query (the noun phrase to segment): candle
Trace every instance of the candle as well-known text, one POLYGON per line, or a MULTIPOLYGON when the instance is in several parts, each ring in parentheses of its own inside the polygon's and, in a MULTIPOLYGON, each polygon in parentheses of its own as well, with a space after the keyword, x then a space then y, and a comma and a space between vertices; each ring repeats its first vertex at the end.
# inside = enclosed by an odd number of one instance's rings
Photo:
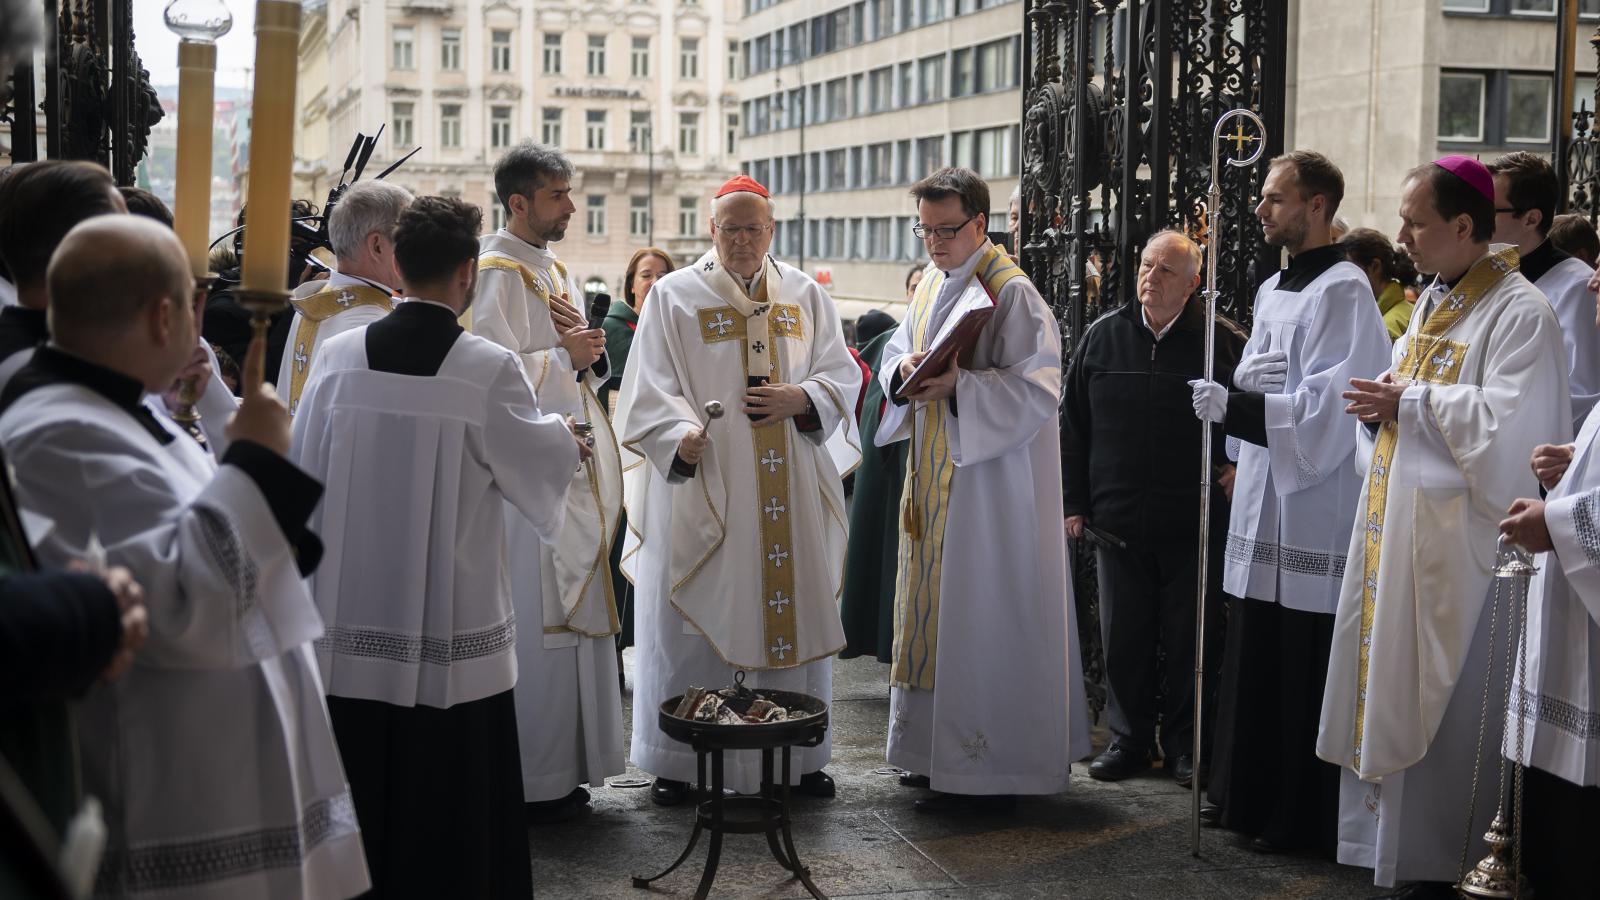
POLYGON ((179 96, 174 228, 188 255, 192 274, 198 281, 208 275, 208 239, 210 215, 212 136, 214 117, 214 78, 216 62, 216 45, 185 40, 179 44, 179 96))
POLYGON ((252 111, 252 130, 249 148, 249 182, 246 205, 246 223, 240 291, 242 295, 286 297, 296 73, 301 9, 298 0, 257 0, 255 19, 256 48, 252 111))
POLYGON ((232 29, 232 17, 222 0, 171 0, 162 13, 166 27, 182 38, 178 51, 179 95, 174 228, 188 256, 193 276, 199 281, 208 277, 208 230, 210 215, 211 160, 214 111, 215 41, 232 29))

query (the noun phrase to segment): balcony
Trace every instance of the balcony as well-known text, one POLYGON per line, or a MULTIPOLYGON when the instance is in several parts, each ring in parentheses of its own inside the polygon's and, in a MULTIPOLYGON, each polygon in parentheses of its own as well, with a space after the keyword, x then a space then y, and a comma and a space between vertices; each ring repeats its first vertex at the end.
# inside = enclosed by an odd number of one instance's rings
POLYGON ((453 0, 401 0, 400 7, 406 13, 416 15, 424 14, 446 16, 450 15, 453 11, 454 4, 453 0))

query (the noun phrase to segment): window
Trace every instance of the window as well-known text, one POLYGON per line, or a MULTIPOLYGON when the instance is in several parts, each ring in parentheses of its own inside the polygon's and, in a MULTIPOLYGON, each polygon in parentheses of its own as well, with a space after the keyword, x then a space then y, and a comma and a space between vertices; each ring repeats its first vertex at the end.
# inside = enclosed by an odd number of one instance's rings
POLYGON ((631 196, 629 211, 629 231, 631 236, 636 237, 646 236, 649 231, 649 196, 631 196))
POLYGON ((440 59, 440 69, 447 71, 459 71, 461 67, 461 28, 447 27, 441 30, 440 59))
POLYGON ((1444 72, 1440 75, 1438 134, 1440 140, 1453 141, 1482 141, 1484 136, 1484 114, 1485 76, 1481 74, 1444 72))
POLYGON ((974 133, 975 145, 974 169, 981 175, 987 177, 1008 176, 1014 174, 1014 168, 1012 147, 1013 141, 1013 132, 1010 126, 979 130, 974 133))
POLYGON ((869 0, 868 5, 869 33, 869 39, 876 40, 892 34, 892 22, 893 4, 892 0, 869 0))
POLYGON ((1556 0, 1511 0, 1509 9, 1514 14, 1554 14, 1556 10, 1556 0))
POLYGON ((851 77, 851 90, 850 115, 855 116, 865 115, 868 108, 865 75, 858 74, 851 77))
POLYGON ((461 145, 461 116, 462 106, 458 104, 442 104, 440 108, 440 147, 458 149, 461 145))
POLYGON ((546 108, 542 110, 541 141, 549 145, 558 146, 562 145, 562 112, 559 108, 546 108))
POLYGON ((698 155, 700 114, 696 112, 682 112, 679 114, 678 147, 679 153, 686 155, 698 155))
POLYGON ((1442 0, 1441 6, 1444 10, 1451 11, 1474 12, 1487 12, 1489 8, 1489 0, 1442 0))
POLYGON ((893 258, 890 240, 890 218, 871 218, 866 221, 866 258, 873 260, 887 260, 893 258))
POLYGON ((602 195, 587 195, 585 213, 586 233, 590 235, 605 235, 605 213, 606 197, 602 195))
POLYGON ((863 158, 863 147, 857 146, 849 149, 848 175, 848 188, 856 188, 865 186, 866 173, 863 158))
POLYGON ((497 231, 505 227, 505 210, 498 197, 492 191, 486 205, 490 212, 490 222, 491 230, 497 231))
POLYGON ((591 150, 606 150, 606 126, 607 114, 605 110, 587 110, 585 117, 586 124, 585 141, 585 148, 591 150))
POLYGON ((957 167, 963 167, 976 169, 974 149, 974 133, 969 131, 956 132, 951 135, 951 165, 957 167))
POLYGON ((739 124, 739 115, 735 113, 731 113, 727 115, 726 130, 726 154, 730 157, 736 156, 738 130, 739 124))
POLYGON ((974 50, 970 48, 962 48, 954 51, 952 55, 952 74, 951 97, 960 97, 969 95, 974 92, 974 50))
POLYGON ((893 145, 887 142, 871 145, 867 148, 867 167, 866 186, 873 187, 882 186, 891 184, 893 180, 892 157, 893 145))
POLYGON ((737 41, 728 41, 727 69, 727 79, 730 81, 738 80, 739 76, 739 45, 737 41))
POLYGON ((823 121, 831 121, 845 118, 849 116, 848 101, 848 87, 845 78, 840 78, 827 82, 824 86, 826 93, 825 103, 826 115, 823 121))
POLYGON ((587 39, 587 75, 592 76, 604 76, 606 68, 606 37, 602 35, 589 35, 587 39))
POLYGON ((680 196, 678 217, 679 233, 683 236, 691 236, 696 234, 698 229, 698 217, 697 213, 698 207, 697 198, 692 196, 680 196))
POLYGON ((629 139, 630 150, 634 152, 647 152, 652 144, 651 133, 650 112, 646 110, 635 110, 630 112, 629 139))
POLYGON ((913 105, 915 101, 914 63, 907 62, 898 64, 897 81, 897 105, 903 107, 913 105))
POLYGON ((699 79, 699 39, 694 37, 685 37, 680 39, 680 77, 686 79, 699 79))
POLYGON ((414 29, 410 26, 397 26, 392 29, 392 68, 398 70, 409 70, 414 68, 413 56, 414 36, 414 29))
POLYGON ((414 104, 410 102, 394 102, 391 108, 391 137, 396 151, 407 148, 413 143, 414 131, 414 104))
POLYGON ((512 34, 511 30, 496 29, 491 31, 491 70, 495 72, 510 72, 512 61, 512 34))
POLYGON ((1552 94, 1550 77, 1545 75, 1512 74, 1507 76, 1506 95, 1506 138, 1508 142, 1549 143, 1550 135, 1552 94))
POLYGON ((918 97, 918 103, 936 102, 945 99, 945 58, 942 54, 924 58, 918 61, 920 90, 918 97))
POLYGON ((894 154, 895 173, 894 184, 905 184, 910 183, 910 165, 912 153, 910 140, 901 140, 896 143, 894 154))
POLYGON ((945 7, 944 0, 919 0, 920 14, 920 24, 928 24, 942 20, 945 15, 945 7))
POLYGON ((1013 87, 1016 83, 1015 74, 1014 45, 1012 39, 1008 38, 982 45, 976 48, 976 91, 980 93, 1013 87))
POLYGON ((542 64, 543 74, 560 74, 562 69, 562 35, 554 33, 545 33, 543 37, 542 64))
POLYGON ((912 179, 920 179, 944 167, 943 158, 943 137, 931 137, 918 139, 916 143, 916 170, 912 174, 912 179))
POLYGON ((826 156, 826 181, 823 189, 832 190, 846 189, 848 176, 846 150, 842 149, 828 150, 826 156))
POLYGON ((649 56, 650 38, 646 36, 634 36, 631 43, 630 66, 630 75, 635 78, 649 78, 649 56))
POLYGON ((490 147, 496 149, 510 147, 512 130, 511 117, 512 109, 508 106, 495 106, 491 108, 490 123, 490 147))

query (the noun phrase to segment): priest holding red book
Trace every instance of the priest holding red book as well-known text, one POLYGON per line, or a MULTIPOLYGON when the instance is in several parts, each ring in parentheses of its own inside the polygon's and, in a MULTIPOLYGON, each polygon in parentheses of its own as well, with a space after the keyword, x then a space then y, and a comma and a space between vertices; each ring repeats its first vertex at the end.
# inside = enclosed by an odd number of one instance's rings
POLYGON ((916 801, 918 811, 1010 810, 1018 795, 1054 794, 1066 789, 1071 761, 1089 752, 1078 641, 1063 531, 1058 411, 1061 381, 1059 332, 1051 311, 1022 270, 985 237, 990 201, 987 185, 972 170, 947 167, 913 186, 919 220, 915 228, 931 260, 904 319, 884 350, 879 377, 889 402, 874 439, 879 446, 910 441, 902 504, 887 760, 908 771, 901 783, 937 792, 916 801), (938 372, 916 371, 923 360, 956 343, 965 348, 938 372), (974 337, 965 324, 983 322, 974 337))

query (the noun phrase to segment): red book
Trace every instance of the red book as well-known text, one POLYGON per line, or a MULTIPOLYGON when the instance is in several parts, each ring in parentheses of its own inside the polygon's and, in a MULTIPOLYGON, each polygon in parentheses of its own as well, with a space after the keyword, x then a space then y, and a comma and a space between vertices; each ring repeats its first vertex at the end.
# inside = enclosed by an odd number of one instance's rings
POLYGON ((918 391, 924 382, 945 372, 953 359, 962 367, 970 367, 976 344, 983 330, 995 314, 995 306, 986 302, 968 307, 953 324, 947 324, 928 353, 896 392, 895 399, 900 400, 918 391))

